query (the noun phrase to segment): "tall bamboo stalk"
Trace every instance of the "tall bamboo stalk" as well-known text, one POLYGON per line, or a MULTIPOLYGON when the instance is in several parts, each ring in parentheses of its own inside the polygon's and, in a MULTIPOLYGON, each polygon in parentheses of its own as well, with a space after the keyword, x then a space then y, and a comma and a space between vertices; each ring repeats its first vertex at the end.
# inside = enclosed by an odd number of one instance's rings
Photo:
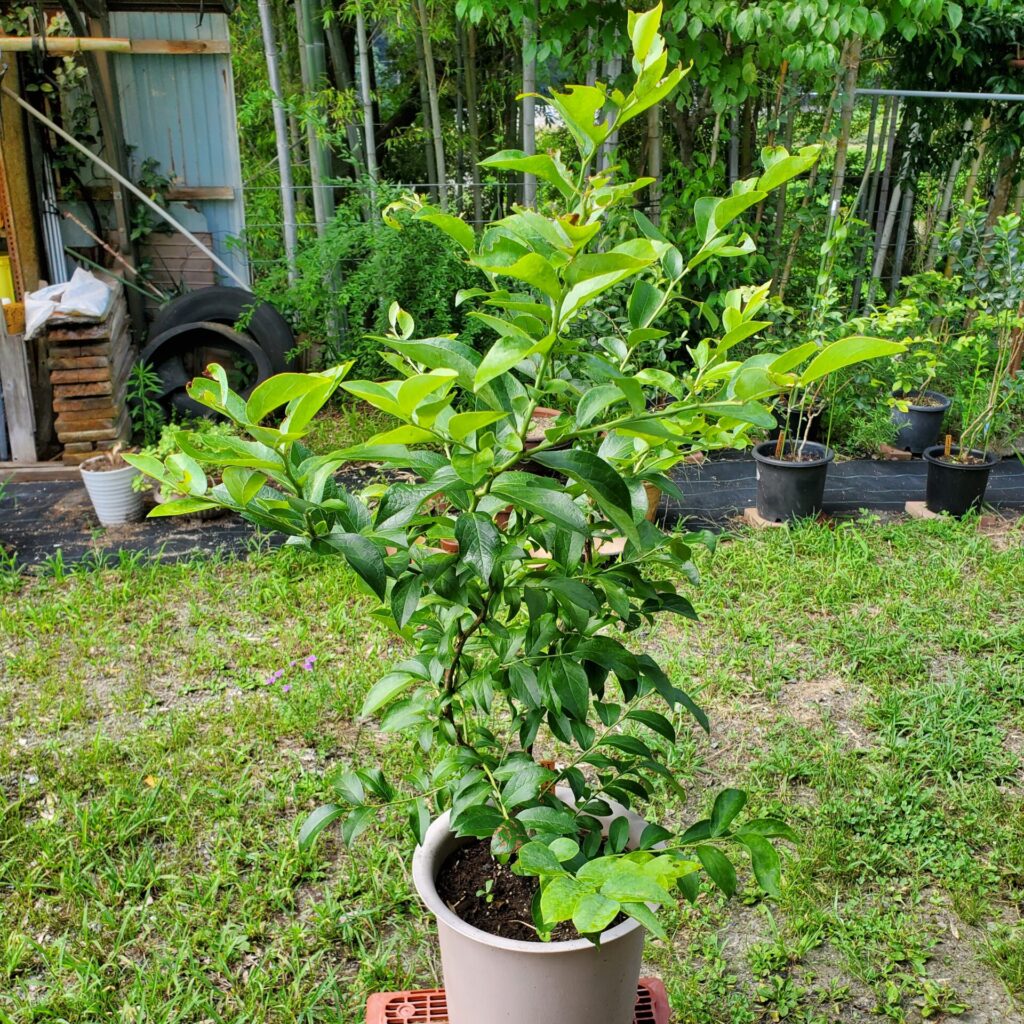
POLYGON ((648 214, 653 223, 658 224, 660 219, 662 184, 662 144, 661 103, 656 103, 647 110, 647 176, 654 179, 649 188, 648 197, 648 214))
POLYGON ((370 65, 372 57, 368 42, 365 19, 361 2, 356 5, 356 31, 360 100, 363 112, 364 146, 367 171, 370 182, 371 206, 375 215, 377 206, 377 195, 376 188, 379 174, 377 161, 370 65))
MULTIPOLYGON (((933 270, 937 261, 941 238, 948 223, 956 181, 962 165, 963 151, 961 150, 951 162, 947 173, 939 203, 928 229, 929 245, 923 269, 929 271, 933 270)), ((971 131, 972 123, 969 118, 964 125, 965 135, 971 131)))
MULTIPOLYGON (((325 35, 334 75, 336 87, 347 94, 356 95, 356 90, 352 67, 342 34, 339 22, 336 16, 332 16, 325 24, 325 35)), ((358 127, 348 116, 345 122, 346 141, 349 151, 351 163, 356 176, 365 163, 358 127)))
POLYGON ((427 180, 433 200, 438 202, 438 177, 433 135, 431 108, 427 83, 426 63, 422 36, 420 30, 417 6, 414 2, 413 9, 415 30, 414 34, 417 59, 417 77, 420 99, 420 104, 424 125, 424 155, 427 180))
POLYGON ((857 35, 851 40, 846 52, 845 74, 839 128, 829 205, 826 238, 830 238, 841 207, 847 166, 851 129, 856 97, 856 89, 859 75, 862 41, 857 35))
MULTIPOLYGON (((305 98, 309 101, 322 89, 326 74, 326 59, 322 15, 317 0, 296 0, 297 25, 299 36, 299 60, 305 98)), ((318 134, 314 118, 306 117, 306 131, 315 224, 318 236, 323 237, 333 209, 333 199, 327 182, 331 175, 331 155, 318 134)))
POLYGON ((465 29, 460 29, 464 46, 464 54, 467 103, 467 116, 473 189, 474 221, 479 228, 483 222, 482 186, 479 163, 480 159, 480 138, 476 54, 476 28, 471 25, 465 29))
MULTIPOLYGON (((536 151, 536 134, 535 95, 537 84, 537 60, 536 56, 537 38, 536 3, 529 16, 525 17, 523 23, 522 54, 522 121, 523 151, 528 155, 534 155, 536 151)), ((529 173, 523 173, 523 204, 533 209, 536 205, 537 177, 529 173)))
POLYGON ((258 0, 258 6, 265 57, 272 96, 272 108, 282 207, 284 243, 289 282, 297 279, 296 257, 297 247, 297 223, 286 114, 282 97, 280 73, 270 0, 258 0))
POLYGON ((422 36, 432 128, 436 167, 439 202, 442 210, 447 210, 448 202, 447 174, 439 102, 438 87, 425 0, 417 0, 417 8, 422 36))

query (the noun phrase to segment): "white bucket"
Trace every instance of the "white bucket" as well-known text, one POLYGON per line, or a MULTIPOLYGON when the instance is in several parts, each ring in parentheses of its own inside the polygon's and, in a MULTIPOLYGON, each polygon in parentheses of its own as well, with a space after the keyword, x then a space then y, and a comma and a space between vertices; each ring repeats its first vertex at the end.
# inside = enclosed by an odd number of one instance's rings
POLYGON ((140 472, 132 466, 100 471, 87 469, 88 461, 81 466, 81 476, 100 522, 104 527, 140 521, 143 516, 143 493, 132 489, 132 481, 140 472))

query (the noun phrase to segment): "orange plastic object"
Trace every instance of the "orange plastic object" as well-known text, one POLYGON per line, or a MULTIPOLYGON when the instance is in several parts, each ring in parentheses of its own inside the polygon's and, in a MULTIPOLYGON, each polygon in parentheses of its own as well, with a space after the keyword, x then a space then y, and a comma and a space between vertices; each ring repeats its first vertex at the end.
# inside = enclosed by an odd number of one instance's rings
MULTIPOLYGON (((367 1002, 366 1024, 447 1024, 448 1018, 444 990, 421 990, 373 994, 367 1002)), ((640 980, 634 1020, 634 1024, 669 1024, 669 1008, 665 988, 660 979, 647 978, 640 980)))

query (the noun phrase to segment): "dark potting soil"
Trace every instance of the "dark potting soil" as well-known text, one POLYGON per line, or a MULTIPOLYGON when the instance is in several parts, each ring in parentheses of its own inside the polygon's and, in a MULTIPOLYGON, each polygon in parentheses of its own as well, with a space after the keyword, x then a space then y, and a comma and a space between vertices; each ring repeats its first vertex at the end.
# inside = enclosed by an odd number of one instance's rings
POLYGON ((963 465, 975 466, 984 464, 985 459, 970 455, 956 456, 938 456, 937 461, 950 466, 965 466, 963 465))
MULTIPOLYGON (((503 938, 524 941, 540 941, 533 923, 531 907, 538 885, 537 879, 514 874, 509 865, 500 864, 491 854, 489 841, 473 840, 450 855, 441 867, 436 879, 437 891, 449 909, 465 922, 481 930, 503 938)), ((553 941, 571 941, 581 937, 571 922, 562 922, 552 932, 553 941)), ((609 927, 613 927, 625 919, 621 914, 609 927)))
POLYGON ((780 461, 791 463, 805 463, 818 461, 821 456, 810 454, 786 452, 779 457, 780 461))
POLYGON ((900 401, 906 401, 909 406, 922 408, 935 407, 939 407, 945 403, 928 395, 908 396, 900 396, 900 401))

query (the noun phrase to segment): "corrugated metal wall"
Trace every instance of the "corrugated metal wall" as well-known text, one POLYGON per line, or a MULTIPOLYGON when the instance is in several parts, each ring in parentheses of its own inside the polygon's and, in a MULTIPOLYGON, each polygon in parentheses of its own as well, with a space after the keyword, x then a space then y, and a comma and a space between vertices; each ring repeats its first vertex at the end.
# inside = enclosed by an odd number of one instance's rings
MULTIPOLYGON (((205 55, 118 55, 114 58, 126 145, 133 147, 130 158, 136 171, 146 157, 159 161, 159 171, 181 187, 230 187, 234 193, 232 200, 196 200, 189 203, 206 224, 190 222, 189 226, 211 233, 214 251, 246 280, 249 272, 244 256, 228 242, 244 233, 244 216, 241 171, 233 80, 229 55, 205 55)), ((229 38, 226 14, 172 13, 122 12, 110 14, 111 35, 142 39, 225 40, 229 38)))

